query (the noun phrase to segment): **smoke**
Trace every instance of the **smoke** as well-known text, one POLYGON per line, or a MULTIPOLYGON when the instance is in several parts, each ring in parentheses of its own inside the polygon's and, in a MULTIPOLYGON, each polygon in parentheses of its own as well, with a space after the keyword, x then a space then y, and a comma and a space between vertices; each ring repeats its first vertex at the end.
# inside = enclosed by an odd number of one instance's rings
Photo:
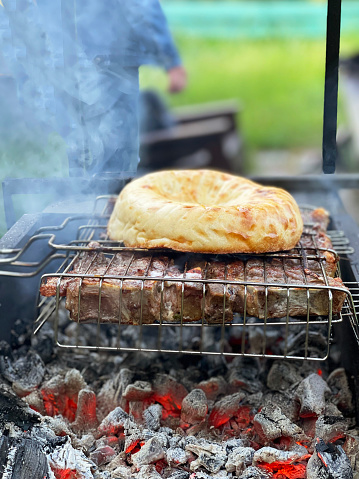
POLYGON ((75 175, 85 168, 89 174, 98 173, 104 169, 135 174, 137 168, 138 158, 137 100, 139 60, 135 56, 128 62, 125 57, 134 46, 129 44, 131 40, 131 26, 128 21, 131 2, 107 1, 104 9, 103 3, 92 0, 77 1, 73 0, 5 0, 1 9, 0 26, 2 50, 3 54, 1 62, 2 72, 14 81, 14 91, 10 97, 13 103, 4 105, 4 118, 8 126, 2 129, 2 138, 13 139, 14 133, 4 135, 6 129, 16 133, 14 137, 36 138, 36 142, 44 148, 47 144, 49 135, 55 132, 63 138, 66 144, 69 161, 75 175))

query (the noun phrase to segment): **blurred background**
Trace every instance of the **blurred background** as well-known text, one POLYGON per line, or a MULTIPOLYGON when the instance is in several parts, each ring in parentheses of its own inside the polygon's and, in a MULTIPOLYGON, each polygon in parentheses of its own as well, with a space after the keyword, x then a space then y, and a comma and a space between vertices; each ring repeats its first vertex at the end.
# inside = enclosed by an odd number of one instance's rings
MULTIPOLYGON (((170 119, 170 131, 144 129, 141 133, 141 153, 140 172, 167 167, 214 167, 244 175, 295 175, 321 172, 326 20, 327 2, 323 0, 236 0, 162 0, 161 3, 188 75, 188 87, 175 95, 168 93, 166 73, 158 68, 143 65, 140 69, 140 86, 143 91, 155 92, 170 119)), ((358 147, 359 73, 356 56, 359 52, 359 0, 342 0, 341 60, 338 121, 339 172, 357 172, 359 157, 358 147)), ((7 148, 0 151, 1 172, 2 178, 60 176, 68 176, 68 164, 65 145, 61 137, 53 132, 46 142, 39 144, 35 138, 24 137, 23 141, 11 141, 10 133, 7 148)), ((19 194, 15 201, 16 217, 32 208, 39 209, 38 204, 24 206, 24 199, 19 194)), ((6 231, 2 198, 0 204, 0 236, 6 231)), ((3 88, 2 101, 6 101, 3 88)), ((45 201, 52 201, 51 194, 45 201)))

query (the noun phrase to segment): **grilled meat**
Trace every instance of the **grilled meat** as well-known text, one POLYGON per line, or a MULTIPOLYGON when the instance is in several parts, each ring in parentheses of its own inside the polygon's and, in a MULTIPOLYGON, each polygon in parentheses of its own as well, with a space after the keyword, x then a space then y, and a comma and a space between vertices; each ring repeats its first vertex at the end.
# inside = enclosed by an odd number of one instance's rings
POLYGON ((82 322, 119 322, 127 324, 151 323, 158 321, 178 323, 202 320, 209 323, 232 322, 234 313, 261 318, 277 318, 287 316, 327 315, 329 310, 329 296, 332 295, 332 313, 338 313, 342 308, 347 292, 340 278, 334 278, 337 260, 336 254, 325 250, 317 258, 316 248, 331 248, 330 240, 322 231, 315 236, 303 234, 300 247, 285 255, 270 255, 246 257, 238 255, 208 257, 175 253, 157 254, 123 251, 106 256, 97 242, 90 243, 90 251, 82 253, 74 263, 70 276, 50 277, 41 286, 40 291, 43 296, 54 296, 58 287, 60 296, 66 296, 66 307, 70 312, 71 319, 82 322))

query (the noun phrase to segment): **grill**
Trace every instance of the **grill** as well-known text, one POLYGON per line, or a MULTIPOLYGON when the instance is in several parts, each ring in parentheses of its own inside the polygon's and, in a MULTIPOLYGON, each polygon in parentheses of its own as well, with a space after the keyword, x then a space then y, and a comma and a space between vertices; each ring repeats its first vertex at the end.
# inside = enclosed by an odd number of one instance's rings
MULTIPOLYGON (((311 360, 325 360, 328 356, 332 339, 333 325, 344 322, 350 324, 355 339, 359 342, 357 311, 359 304, 359 284, 355 281, 343 282, 349 290, 331 287, 323 264, 325 249, 318 247, 311 224, 306 224, 304 237, 311 239, 309 245, 307 240, 289 253, 268 254, 257 256, 263 263, 264 276, 262 282, 250 281, 244 276, 243 281, 228 279, 226 265, 222 279, 188 277, 186 274, 191 261, 200 257, 205 263, 205 272, 224 257, 187 255, 182 277, 169 277, 165 269, 160 276, 149 275, 147 270, 141 276, 128 274, 131 262, 139 251, 147 258, 149 266, 157 255, 164 254, 169 258, 174 259, 180 255, 166 251, 151 251, 126 248, 106 237, 106 227, 114 199, 112 196, 101 196, 96 199, 92 214, 65 217, 58 226, 44 226, 37 229, 20 248, 2 249, 1 263, 4 270, 2 274, 15 278, 36 278, 48 268, 50 272, 41 275, 41 283, 50 278, 57 278, 56 296, 49 298, 39 297, 34 333, 38 332, 45 323, 53 321, 55 340, 59 347, 78 350, 134 351, 242 356, 311 360), (324 284, 312 286, 304 280, 302 284, 291 285, 287 282, 273 282, 266 279, 266 263, 278 259, 284 265, 287 260, 300 261, 302 271, 311 262, 317 265, 324 279, 324 284), (94 324, 84 324, 80 319, 81 301, 81 284, 87 277, 96 282, 98 305, 94 324), (91 249, 88 244, 92 241, 97 241, 101 248, 93 257, 94 263, 100 254, 106 258, 109 266, 100 274, 70 273, 74 263, 91 249), (104 285, 113 279, 118 282, 119 308, 116 323, 105 324, 100 320, 103 316, 102 303, 104 285), (79 282, 78 313, 72 321, 68 319, 65 307, 66 299, 60 296, 60 284, 66 277, 79 282), (189 284, 200 290, 201 321, 185 322, 184 309, 186 288, 189 284), (137 298, 137 324, 127 324, 123 313, 122 300, 128 281, 135 281, 137 298), (180 290, 180 310, 176 322, 164 319, 164 291, 175 284, 180 290), (144 315, 144 293, 149 282, 155 285, 159 299, 159 314, 157 320, 147 324, 144 315), (282 318, 269 318, 271 295, 276 288, 284 290, 286 297, 286 311, 282 318), (262 319, 251 317, 248 312, 249 292, 253 286, 260 289, 264 299, 262 319), (229 323, 227 312, 229 302, 228 293, 232 288, 239 288, 243 298, 243 311, 239 314, 234 314, 229 323), (328 315, 315 317, 310 315, 311 298, 315 294, 326 295, 328 303, 328 315), (302 317, 291 316, 289 309, 290 299, 299 289, 306 302, 306 315, 302 317), (119 253, 128 255, 131 259, 124 274, 120 276, 108 273, 108 268, 119 253), (220 313, 213 322, 206 317, 206 298, 211 287, 217 289, 217 309, 220 313), (345 293, 344 306, 339 314, 333 313, 333 293, 345 293), (68 229, 76 234, 68 241, 63 241, 62 234, 68 229), (38 250, 40 244, 43 252, 38 260, 33 260, 32 250, 38 250), (253 336, 256 344, 253 348, 253 336)), ((342 258, 335 275, 341 277, 341 268, 355 252, 344 231, 333 228, 327 232, 332 241, 335 252, 342 258)), ((225 264, 233 260, 247 262, 248 258, 238 255, 227 255, 224 259, 225 264)), ((314 208, 305 204, 302 209, 305 213, 314 208)))

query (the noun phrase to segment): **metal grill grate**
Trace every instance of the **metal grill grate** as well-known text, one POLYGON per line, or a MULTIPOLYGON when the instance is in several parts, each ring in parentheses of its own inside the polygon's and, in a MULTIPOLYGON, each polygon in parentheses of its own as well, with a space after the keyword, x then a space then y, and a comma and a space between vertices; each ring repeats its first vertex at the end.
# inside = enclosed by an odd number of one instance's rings
POLYGON ((355 308, 350 292, 342 287, 331 284, 326 272, 324 253, 335 254, 316 245, 315 235, 307 233, 301 243, 292 252, 258 255, 254 259, 239 255, 231 255, 211 257, 195 255, 155 252, 116 247, 111 249, 103 244, 100 251, 92 250, 85 269, 71 272, 73 267, 88 254, 76 249, 64 262, 57 274, 43 275, 43 282, 51 281, 56 297, 42 299, 40 306, 41 311, 36 323, 35 334, 50 317, 54 319, 56 341, 60 347, 82 349, 124 351, 168 352, 200 354, 322 360, 328 357, 332 324, 347 317, 353 325, 357 324, 355 308), (177 291, 177 317, 168 318, 166 314, 166 294, 173 286, 177 291), (170 262, 184 258, 182 276, 170 277, 170 262), (304 279, 291 284, 286 272, 286 262, 296 265, 295 271, 304 279), (191 305, 200 316, 187 318, 186 303, 191 293, 196 295, 196 303, 191 305), (315 301, 326 302, 327 314, 323 316, 312 316, 315 301), (243 264, 243 274, 240 279, 231 277, 229 268, 234 264, 243 264), (231 301, 231 295, 240 299, 241 305, 234 313, 228 311, 231 301), (62 298, 62 287, 67 280, 72 283, 72 295, 62 298), (250 276, 252 262, 260 265, 259 269, 263 274, 261 278, 250 276), (147 299, 154 296, 157 292, 157 308, 151 315, 147 299), (345 297, 343 309, 336 314, 333 308, 340 295, 345 297), (307 269, 323 277, 322 284, 313 283, 307 269), (72 322, 62 318, 66 302, 72 316, 72 322), (121 273, 110 270, 120 257, 123 267, 121 273), (251 309, 251 299, 254 294, 258 310, 255 318, 251 309), (133 267, 140 258, 141 271, 134 275, 133 267), (219 270, 219 264, 223 268, 216 278, 211 277, 210 270, 219 270), (158 260, 163 266, 162 271, 150 269, 158 260), (273 307, 282 311, 281 318, 273 318, 273 307), (211 297, 215 307, 208 312, 207 298, 211 297), (193 273, 201 262, 201 278, 193 273), (292 306, 298 300, 302 308, 300 312, 292 306), (278 281, 278 272, 285 278, 283 282, 278 281), (273 279, 273 262, 277 269, 273 279), (115 292, 109 295, 110 288, 115 288, 115 292), (88 320, 96 324, 85 324, 88 320), (111 319, 114 323, 106 324, 111 319))

